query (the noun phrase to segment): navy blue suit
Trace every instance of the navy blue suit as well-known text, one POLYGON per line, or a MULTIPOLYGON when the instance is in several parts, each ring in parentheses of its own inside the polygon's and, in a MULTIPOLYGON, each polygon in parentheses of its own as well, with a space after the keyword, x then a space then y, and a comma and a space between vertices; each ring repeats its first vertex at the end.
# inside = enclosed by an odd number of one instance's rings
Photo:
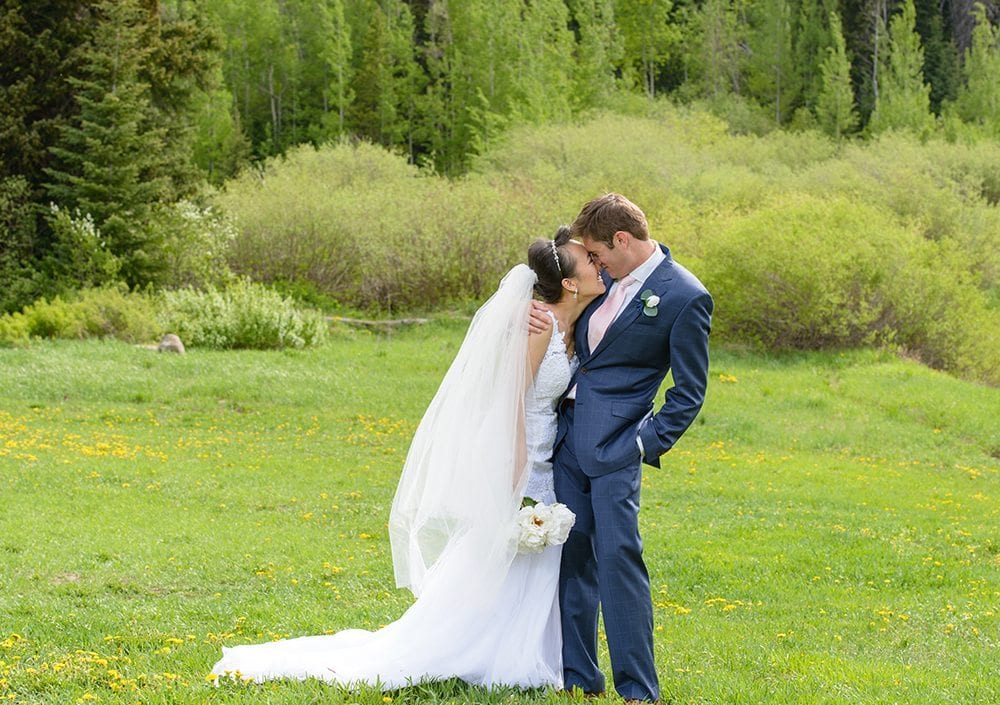
POLYGON ((658 700, 659 689, 653 656, 651 593, 637 525, 642 461, 659 468, 659 459, 688 428, 703 404, 708 372, 708 346, 713 300, 699 280, 671 259, 668 248, 660 246, 666 256, 616 318, 595 350, 589 350, 587 331, 590 317, 603 299, 597 299, 577 321, 575 336, 580 365, 569 387, 576 385, 575 404, 562 404, 553 460, 556 496, 578 516, 563 550, 560 581, 565 687, 597 693, 604 690, 604 677, 597 665, 598 607, 603 613, 616 690, 625 699, 658 700), (674 381, 659 412, 652 414, 653 400, 669 369, 674 381), (642 314, 641 293, 648 290, 660 298, 655 317, 642 314), (636 437, 641 437, 645 455, 641 459, 636 437))

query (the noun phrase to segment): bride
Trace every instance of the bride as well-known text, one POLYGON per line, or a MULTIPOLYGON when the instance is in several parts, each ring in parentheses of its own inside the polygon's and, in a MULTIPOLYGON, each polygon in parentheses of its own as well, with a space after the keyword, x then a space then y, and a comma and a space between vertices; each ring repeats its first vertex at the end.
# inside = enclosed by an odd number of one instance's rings
POLYGON ((422 681, 458 678, 475 685, 562 688, 563 678, 557 589, 561 546, 550 546, 537 553, 517 553, 516 515, 525 496, 547 504, 555 503, 551 458, 557 423, 555 409, 574 371, 573 329, 578 316, 605 288, 597 266, 580 243, 569 240, 569 228, 561 227, 554 240, 538 240, 528 250, 528 265, 515 265, 474 318, 463 343, 415 433, 391 509, 389 528, 397 586, 409 588, 417 599, 400 618, 375 632, 353 629, 333 634, 226 648, 212 673, 259 681, 281 678, 315 678, 347 686, 367 684, 389 691, 422 681), (526 323, 533 293, 547 303, 554 324, 545 334, 529 336, 526 323))

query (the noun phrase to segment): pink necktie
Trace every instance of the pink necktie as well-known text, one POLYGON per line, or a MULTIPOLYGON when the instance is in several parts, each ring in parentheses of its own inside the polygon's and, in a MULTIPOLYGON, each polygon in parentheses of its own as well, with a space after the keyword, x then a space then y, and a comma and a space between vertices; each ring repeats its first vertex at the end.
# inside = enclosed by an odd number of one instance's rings
POLYGON ((590 350, 594 351, 604 336, 607 330, 618 315, 624 304, 629 286, 636 281, 633 277, 627 275, 616 282, 614 289, 596 310, 589 321, 588 332, 588 339, 590 350))

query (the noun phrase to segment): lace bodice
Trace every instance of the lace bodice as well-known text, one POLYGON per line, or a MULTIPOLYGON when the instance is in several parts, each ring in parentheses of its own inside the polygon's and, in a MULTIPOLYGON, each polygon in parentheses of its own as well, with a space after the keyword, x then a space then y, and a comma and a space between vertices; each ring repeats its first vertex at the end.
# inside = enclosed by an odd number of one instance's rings
POLYGON ((567 359, 567 350, 555 316, 548 312, 553 321, 552 335, 531 388, 526 395, 526 437, 530 469, 524 495, 548 504, 555 501, 551 459, 557 424, 556 406, 561 396, 566 390, 577 364, 576 355, 571 359, 567 359))

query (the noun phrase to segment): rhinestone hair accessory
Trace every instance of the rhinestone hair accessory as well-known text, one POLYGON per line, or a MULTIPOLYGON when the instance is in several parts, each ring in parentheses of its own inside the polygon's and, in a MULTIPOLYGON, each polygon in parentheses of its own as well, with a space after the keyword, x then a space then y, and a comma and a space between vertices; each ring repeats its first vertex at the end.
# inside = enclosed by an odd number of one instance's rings
POLYGON ((550 242, 552 251, 558 270, 561 276, 563 272, 557 251, 557 246, 554 240, 550 242))

